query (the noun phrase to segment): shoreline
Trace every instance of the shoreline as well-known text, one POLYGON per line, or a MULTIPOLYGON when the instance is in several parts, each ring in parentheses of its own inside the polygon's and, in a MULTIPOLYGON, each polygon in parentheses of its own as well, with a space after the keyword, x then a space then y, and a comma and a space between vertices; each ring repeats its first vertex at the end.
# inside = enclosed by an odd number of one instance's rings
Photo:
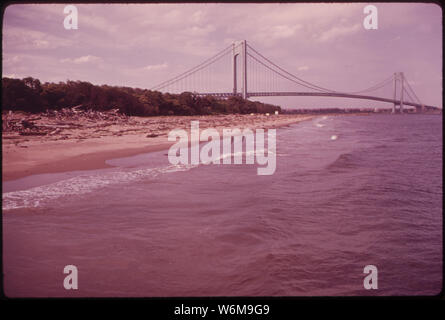
POLYGON ((151 118, 131 117, 129 124, 110 125, 107 129, 100 129, 102 136, 84 137, 99 130, 93 131, 85 128, 64 132, 65 136, 47 138, 47 136, 33 137, 22 136, 18 137, 7 133, 3 133, 2 140, 2 177, 3 181, 10 181, 38 174, 66 172, 80 170, 91 170, 108 168, 113 167, 105 163, 106 160, 165 150, 175 143, 167 140, 168 132, 173 129, 186 129, 190 127, 190 121, 200 120, 200 130, 209 127, 213 127, 219 131, 225 128, 253 129, 262 128, 266 129, 286 126, 315 118, 315 115, 242 115, 190 116, 176 116, 151 118), (152 131, 154 125, 161 126, 160 131, 152 131), (148 137, 146 132, 155 132, 155 137, 148 137), (131 134, 124 134, 131 131, 135 132, 131 134), (116 136, 116 132, 123 133, 116 136), (66 134, 71 137, 66 139, 66 134), (81 140, 78 135, 83 135, 81 140))

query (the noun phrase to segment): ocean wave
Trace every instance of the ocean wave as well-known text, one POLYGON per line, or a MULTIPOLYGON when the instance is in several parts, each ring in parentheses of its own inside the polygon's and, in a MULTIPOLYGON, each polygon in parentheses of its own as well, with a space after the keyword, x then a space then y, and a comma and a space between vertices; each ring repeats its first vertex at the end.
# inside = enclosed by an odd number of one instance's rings
POLYGON ((314 125, 319 128, 325 127, 326 124, 322 123, 325 122, 323 121, 329 119, 325 116, 324 116, 320 118, 316 118, 314 122, 314 125))
MULTIPOLYGON (((2 198, 2 209, 7 210, 25 208, 33 208, 41 206, 49 201, 57 199, 66 196, 72 196, 86 194, 98 189, 111 185, 136 181, 148 177, 154 177, 162 174, 189 170, 200 165, 198 164, 178 164, 162 167, 150 168, 135 170, 125 170, 121 168, 122 171, 116 171, 91 175, 82 175, 53 183, 28 189, 3 193, 2 198)), ((270 150, 259 149, 261 150, 256 150, 226 153, 219 156, 214 160, 222 160, 228 157, 237 156, 243 156, 262 154, 265 152, 274 153, 270 150)))
POLYGON ((49 201, 58 199, 65 196, 86 194, 98 189, 114 184, 123 183, 139 180, 148 177, 154 177, 161 174, 182 171, 187 171, 198 165, 180 165, 171 165, 164 167, 152 168, 129 171, 116 171, 103 174, 87 175, 82 175, 65 180, 60 181, 46 185, 35 187, 30 189, 3 193, 2 198, 2 210, 8 210, 22 208, 29 208, 38 207, 49 201))
POLYGON ((339 156, 338 156, 336 160, 327 166, 328 171, 332 171, 340 169, 349 169, 356 168, 358 165, 356 156, 350 153, 344 153, 339 156))

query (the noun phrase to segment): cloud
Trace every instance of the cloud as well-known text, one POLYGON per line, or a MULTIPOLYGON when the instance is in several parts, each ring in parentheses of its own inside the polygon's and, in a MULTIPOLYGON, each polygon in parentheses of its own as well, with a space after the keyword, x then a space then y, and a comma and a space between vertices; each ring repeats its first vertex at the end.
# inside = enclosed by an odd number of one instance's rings
POLYGON ((34 46, 37 48, 49 48, 50 44, 47 40, 41 40, 37 39, 33 41, 34 46))
POLYGON ((97 31, 111 35, 115 34, 116 31, 118 31, 119 20, 108 19, 104 16, 94 14, 93 6, 80 6, 79 13, 79 28, 89 30, 94 29, 97 31))
POLYGON ((207 25, 203 27, 197 26, 195 26, 191 27, 184 30, 183 33, 188 36, 200 36, 200 37, 208 35, 210 33, 215 30, 215 27, 212 25, 207 25))
POLYGON ((361 30, 362 26, 359 24, 353 24, 355 25, 347 26, 335 26, 328 30, 321 33, 317 40, 322 42, 331 41, 336 39, 347 35, 351 35, 361 30))
POLYGON ((199 10, 195 12, 194 12, 192 16, 192 20, 194 23, 198 23, 202 22, 203 18, 204 14, 203 16, 203 11, 199 10))
POLYGON ((22 62, 22 57, 19 55, 12 55, 4 54, 3 57, 3 63, 6 64, 16 64, 22 62))
POLYGON ((156 70, 164 69, 168 67, 168 64, 166 63, 162 63, 164 64, 148 65, 144 67, 143 66, 143 70, 149 70, 147 71, 156 70))
POLYGON ((13 78, 20 79, 20 77, 16 74, 2 74, 2 77, 13 78))
POLYGON ((290 25, 292 26, 286 25, 276 25, 278 26, 273 26, 270 31, 269 36, 274 39, 281 39, 288 38, 294 35, 296 30, 297 30, 301 29, 301 25, 290 25))
POLYGON ((9 26, 5 26, 3 33, 3 38, 4 49, 8 50, 10 48, 26 50, 39 49, 54 49, 63 47, 67 47, 72 45, 72 41, 63 37, 56 35, 47 33, 24 27, 9 26))
POLYGON ((102 61, 102 58, 92 55, 85 55, 87 56, 82 56, 77 58, 71 59, 73 58, 65 58, 60 60, 61 62, 66 63, 66 62, 71 63, 79 64, 90 63, 97 63, 102 61))

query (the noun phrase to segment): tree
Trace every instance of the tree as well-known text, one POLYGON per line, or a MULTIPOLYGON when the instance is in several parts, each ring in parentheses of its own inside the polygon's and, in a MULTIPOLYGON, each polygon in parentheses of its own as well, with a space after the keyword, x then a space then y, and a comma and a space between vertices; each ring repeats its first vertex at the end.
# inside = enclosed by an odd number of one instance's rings
POLYGON ((239 96, 232 96, 224 100, 209 96, 202 97, 190 92, 184 92, 180 94, 173 94, 137 88, 110 86, 106 85, 99 86, 83 81, 71 81, 55 83, 42 83, 37 79, 29 77, 21 79, 2 78, 2 107, 7 110, 21 110, 31 112, 38 112, 47 109, 57 109, 81 105, 85 108, 90 108, 96 110, 107 110, 117 108, 123 113, 129 115, 146 116, 169 115, 201 115, 223 113, 271 113, 277 110, 281 111, 280 107, 262 103, 258 101, 254 102, 244 99, 239 96))

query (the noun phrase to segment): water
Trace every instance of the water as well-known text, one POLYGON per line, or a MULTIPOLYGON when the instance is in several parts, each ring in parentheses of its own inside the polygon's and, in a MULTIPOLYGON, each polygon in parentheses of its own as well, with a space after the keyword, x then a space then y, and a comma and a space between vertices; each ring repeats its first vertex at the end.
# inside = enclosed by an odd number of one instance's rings
POLYGON ((219 165, 173 166, 168 163, 166 151, 110 161, 115 168, 100 170, 34 176, 3 184, 3 258, 5 291, 8 296, 230 296, 437 295, 442 287, 442 117, 433 115, 375 115, 355 116, 321 117, 277 130, 277 169, 273 176, 257 176, 257 165, 219 165), (63 287, 63 267, 74 264, 79 270, 79 289, 67 291, 63 287), (378 290, 364 290, 363 267, 374 264, 378 269, 378 290))

